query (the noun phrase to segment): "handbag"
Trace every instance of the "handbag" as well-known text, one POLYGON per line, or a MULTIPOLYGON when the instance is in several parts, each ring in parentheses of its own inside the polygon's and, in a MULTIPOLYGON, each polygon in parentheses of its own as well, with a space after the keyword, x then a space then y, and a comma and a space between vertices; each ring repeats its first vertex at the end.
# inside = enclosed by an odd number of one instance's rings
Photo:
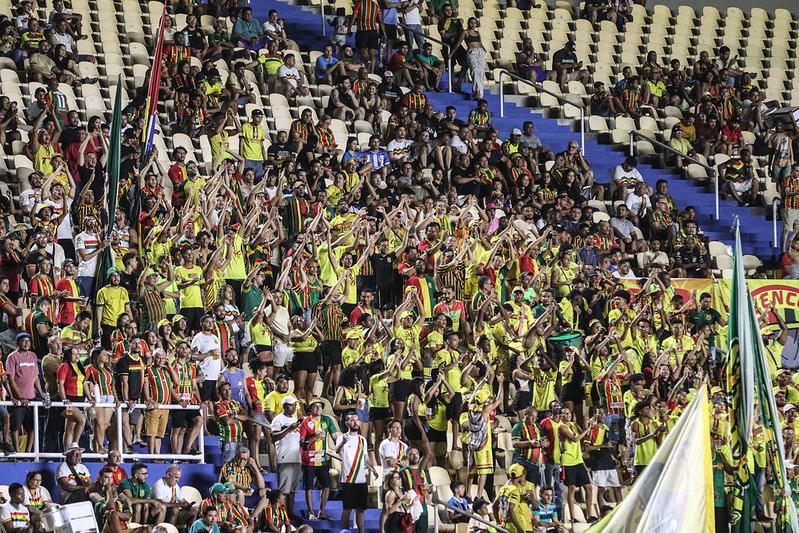
POLYGON ((387 518, 385 524, 385 529, 386 533, 411 533, 413 529, 413 521, 410 513, 397 511, 398 512, 391 513, 387 518))

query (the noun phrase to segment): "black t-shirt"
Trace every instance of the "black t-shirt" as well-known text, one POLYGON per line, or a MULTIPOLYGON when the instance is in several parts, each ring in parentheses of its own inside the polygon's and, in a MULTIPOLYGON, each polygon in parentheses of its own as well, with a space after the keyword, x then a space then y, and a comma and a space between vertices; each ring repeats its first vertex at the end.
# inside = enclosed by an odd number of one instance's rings
POLYGON ((565 48, 554 53, 553 59, 553 63, 558 63, 566 67, 571 71, 577 64, 579 62, 577 56, 574 52, 568 52, 565 48))
POLYGON ((126 353, 120 357, 116 365, 116 381, 117 393, 120 400, 125 399, 122 394, 122 376, 128 375, 128 385, 129 397, 126 399, 137 400, 142 397, 142 390, 144 370, 146 364, 141 358, 135 361, 126 353))
POLYGON ((451 130, 446 126, 453 125, 459 129, 463 125, 467 123, 457 118, 451 120, 446 117, 439 121, 440 129, 441 132, 448 132, 451 130))
POLYGON ((675 259, 686 265, 699 263, 702 259, 702 255, 699 249, 695 247, 689 252, 685 247, 681 247, 675 251, 675 259))
POLYGON ((194 30, 190 30, 187 26, 183 31, 183 33, 188 35, 189 39, 189 47, 193 49, 202 49, 204 46, 204 31, 197 26, 194 30))
POLYGON ((430 134, 431 138, 435 138, 440 127, 440 123, 439 119, 434 116, 429 116, 423 113, 416 116, 417 121, 422 127, 426 131, 430 134))
POLYGON ((271 145, 267 150, 267 154, 270 159, 277 161, 282 161, 288 158, 293 155, 296 151, 296 147, 291 143, 287 143, 283 145, 276 144, 271 145))
POLYGON ((382 189, 377 190, 379 198, 388 200, 390 207, 396 207, 399 205, 400 197, 400 192, 398 186, 393 189, 387 187, 382 189))
POLYGON ((77 142, 77 127, 70 127, 68 126, 63 128, 62 132, 59 138, 60 143, 62 147, 62 152, 65 152, 68 146, 76 142, 77 142))
POLYGON ((399 87, 395 82, 390 88, 384 81, 378 85, 378 95, 383 98, 387 98, 393 102, 399 101, 402 95, 399 87))
POLYGON ((471 178, 475 176, 475 171, 471 166, 465 169, 461 168, 462 167, 458 166, 452 169, 451 174, 452 183, 457 187, 464 185, 456 178, 471 178))

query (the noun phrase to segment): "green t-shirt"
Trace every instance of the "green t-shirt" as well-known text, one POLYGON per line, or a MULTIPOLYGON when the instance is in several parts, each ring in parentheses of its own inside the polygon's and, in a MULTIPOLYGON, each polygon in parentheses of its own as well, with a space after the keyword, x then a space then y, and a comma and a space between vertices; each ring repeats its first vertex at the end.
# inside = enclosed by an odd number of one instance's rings
POLYGON ((435 65, 435 64, 441 60, 433 54, 429 56, 425 56, 421 53, 417 53, 415 57, 416 60, 421 61, 426 63, 431 67, 435 65))
POLYGON ((710 325, 712 334, 709 340, 711 345, 714 345, 714 340, 716 336, 715 325, 722 315, 716 310, 711 308, 706 311, 698 311, 688 318, 688 321, 696 326, 710 325))
POLYGON ((243 312, 247 321, 251 320, 253 316, 253 309, 259 306, 263 300, 263 295, 262 290, 256 287, 252 283, 247 286, 242 288, 242 298, 243 312))
POLYGON ((150 499, 151 489, 147 482, 140 484, 134 484, 131 478, 126 478, 119 483, 118 490, 121 493, 129 489, 132 498, 137 499, 150 499))

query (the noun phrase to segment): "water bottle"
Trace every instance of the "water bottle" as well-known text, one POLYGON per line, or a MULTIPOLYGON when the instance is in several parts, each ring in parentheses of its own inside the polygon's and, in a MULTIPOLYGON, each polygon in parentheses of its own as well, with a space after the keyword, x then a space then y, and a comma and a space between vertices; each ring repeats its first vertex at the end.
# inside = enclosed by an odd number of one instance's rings
POLYGON ((184 33, 184 45, 188 47, 189 45, 189 37, 188 33, 184 33))
POLYGON ((378 67, 382 68, 382 63, 384 57, 387 64, 389 59, 388 57, 387 44, 386 40, 381 39, 380 44, 378 59, 378 67))

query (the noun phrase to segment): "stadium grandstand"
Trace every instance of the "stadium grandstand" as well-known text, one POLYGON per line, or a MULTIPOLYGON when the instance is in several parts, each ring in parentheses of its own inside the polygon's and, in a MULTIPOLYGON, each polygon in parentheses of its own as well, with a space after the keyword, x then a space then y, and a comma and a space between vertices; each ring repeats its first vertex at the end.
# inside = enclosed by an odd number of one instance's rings
POLYGON ((99 531, 118 533, 333 533, 711 531, 797 531, 799 431, 799 96, 796 15, 785 8, 647 5, 629 0, 546 1, 518 0, 174 0, 0 0, 0 453, 0 521, 7 533, 53 531, 57 506, 92 502, 99 531))

